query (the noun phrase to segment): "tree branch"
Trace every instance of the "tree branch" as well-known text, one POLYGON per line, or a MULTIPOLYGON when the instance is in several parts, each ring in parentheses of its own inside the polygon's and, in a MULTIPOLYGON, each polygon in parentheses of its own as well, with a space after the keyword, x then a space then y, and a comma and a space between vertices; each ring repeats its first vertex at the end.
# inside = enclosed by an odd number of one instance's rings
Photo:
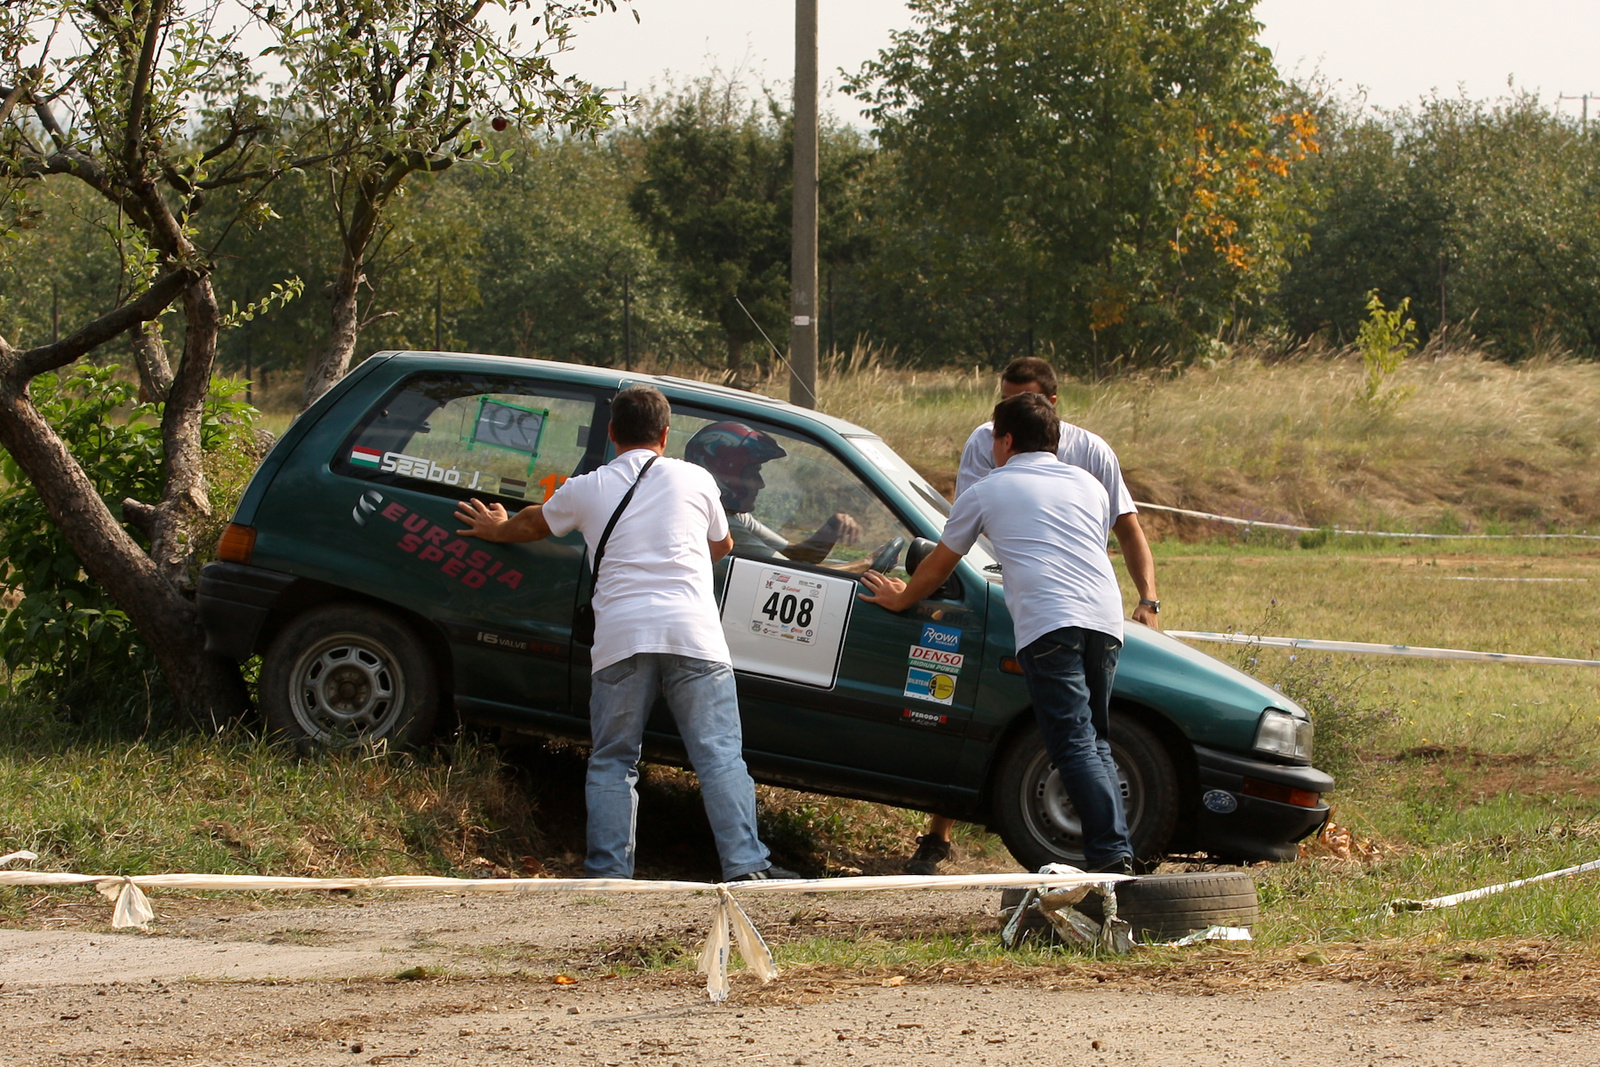
POLYGON ((129 109, 126 119, 124 150, 124 162, 130 174, 139 170, 139 146, 143 131, 144 116, 160 35, 159 29, 169 0, 150 0, 149 16, 139 57, 137 70, 131 90, 129 109))
POLYGON ((0 104, 0 124, 4 124, 27 90, 25 85, 20 83, 13 87, 0 84, 0 97, 4 97, 0 104))
POLYGON ((192 268, 182 267, 161 276, 136 300, 105 314, 69 336, 51 344, 37 347, 21 353, 17 360, 17 369, 25 379, 56 369, 69 363, 134 326, 155 318, 190 286, 203 277, 203 273, 192 268))

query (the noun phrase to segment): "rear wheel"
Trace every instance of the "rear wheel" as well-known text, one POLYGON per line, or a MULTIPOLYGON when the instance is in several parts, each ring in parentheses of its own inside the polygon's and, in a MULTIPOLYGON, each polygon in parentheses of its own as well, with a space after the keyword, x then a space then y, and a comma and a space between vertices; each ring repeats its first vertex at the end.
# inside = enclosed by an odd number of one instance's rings
POLYGON ((337 604, 318 608, 297 617, 282 630, 263 657, 260 703, 269 731, 309 749, 342 749, 382 741, 399 746, 424 739, 432 730, 439 694, 437 670, 427 648, 409 625, 381 610, 363 605, 337 604))
MULTIPOLYGON (((1031 871, 1050 863, 1084 864, 1082 825, 1036 728, 1031 726, 1016 736, 998 760, 991 790, 994 826, 1015 858, 1031 871)), ((1178 821, 1179 785, 1173 761, 1164 746, 1148 727, 1128 715, 1113 713, 1110 724, 1110 745, 1118 768, 1125 813, 1136 858, 1155 859, 1165 850, 1178 821)))

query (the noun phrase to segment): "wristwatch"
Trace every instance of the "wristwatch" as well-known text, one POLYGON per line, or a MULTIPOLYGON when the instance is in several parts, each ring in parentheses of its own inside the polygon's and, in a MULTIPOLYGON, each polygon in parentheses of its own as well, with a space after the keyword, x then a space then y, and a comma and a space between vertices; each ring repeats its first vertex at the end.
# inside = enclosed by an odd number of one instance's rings
POLYGON ((1150 607, 1153 613, 1159 614, 1160 610, 1160 602, 1158 599, 1154 600, 1145 598, 1141 598, 1139 602, 1140 606, 1146 606, 1150 607))

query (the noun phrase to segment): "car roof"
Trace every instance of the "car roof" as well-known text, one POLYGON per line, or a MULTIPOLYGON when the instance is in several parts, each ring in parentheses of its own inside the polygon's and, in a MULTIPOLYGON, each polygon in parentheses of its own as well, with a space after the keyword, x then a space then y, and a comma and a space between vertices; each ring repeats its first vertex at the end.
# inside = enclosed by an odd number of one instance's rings
POLYGON ((651 384, 679 398, 690 399, 697 395, 710 402, 735 402, 754 416, 777 413, 824 426, 843 436, 876 437, 871 431, 845 420, 758 393, 677 376, 632 373, 612 368, 532 358, 485 354, 412 350, 375 353, 371 358, 391 360, 399 368, 437 370, 442 368, 483 373, 526 373, 530 368, 559 381, 616 389, 632 384, 651 384))

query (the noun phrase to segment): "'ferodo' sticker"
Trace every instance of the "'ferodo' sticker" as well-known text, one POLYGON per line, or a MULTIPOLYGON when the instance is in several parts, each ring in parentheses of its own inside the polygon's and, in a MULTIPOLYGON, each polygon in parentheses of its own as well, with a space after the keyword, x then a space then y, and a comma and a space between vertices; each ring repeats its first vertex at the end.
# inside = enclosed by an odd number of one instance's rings
POLYGON ((903 695, 946 705, 952 705, 956 686, 955 676, 943 672, 914 667, 910 667, 908 673, 903 695))

